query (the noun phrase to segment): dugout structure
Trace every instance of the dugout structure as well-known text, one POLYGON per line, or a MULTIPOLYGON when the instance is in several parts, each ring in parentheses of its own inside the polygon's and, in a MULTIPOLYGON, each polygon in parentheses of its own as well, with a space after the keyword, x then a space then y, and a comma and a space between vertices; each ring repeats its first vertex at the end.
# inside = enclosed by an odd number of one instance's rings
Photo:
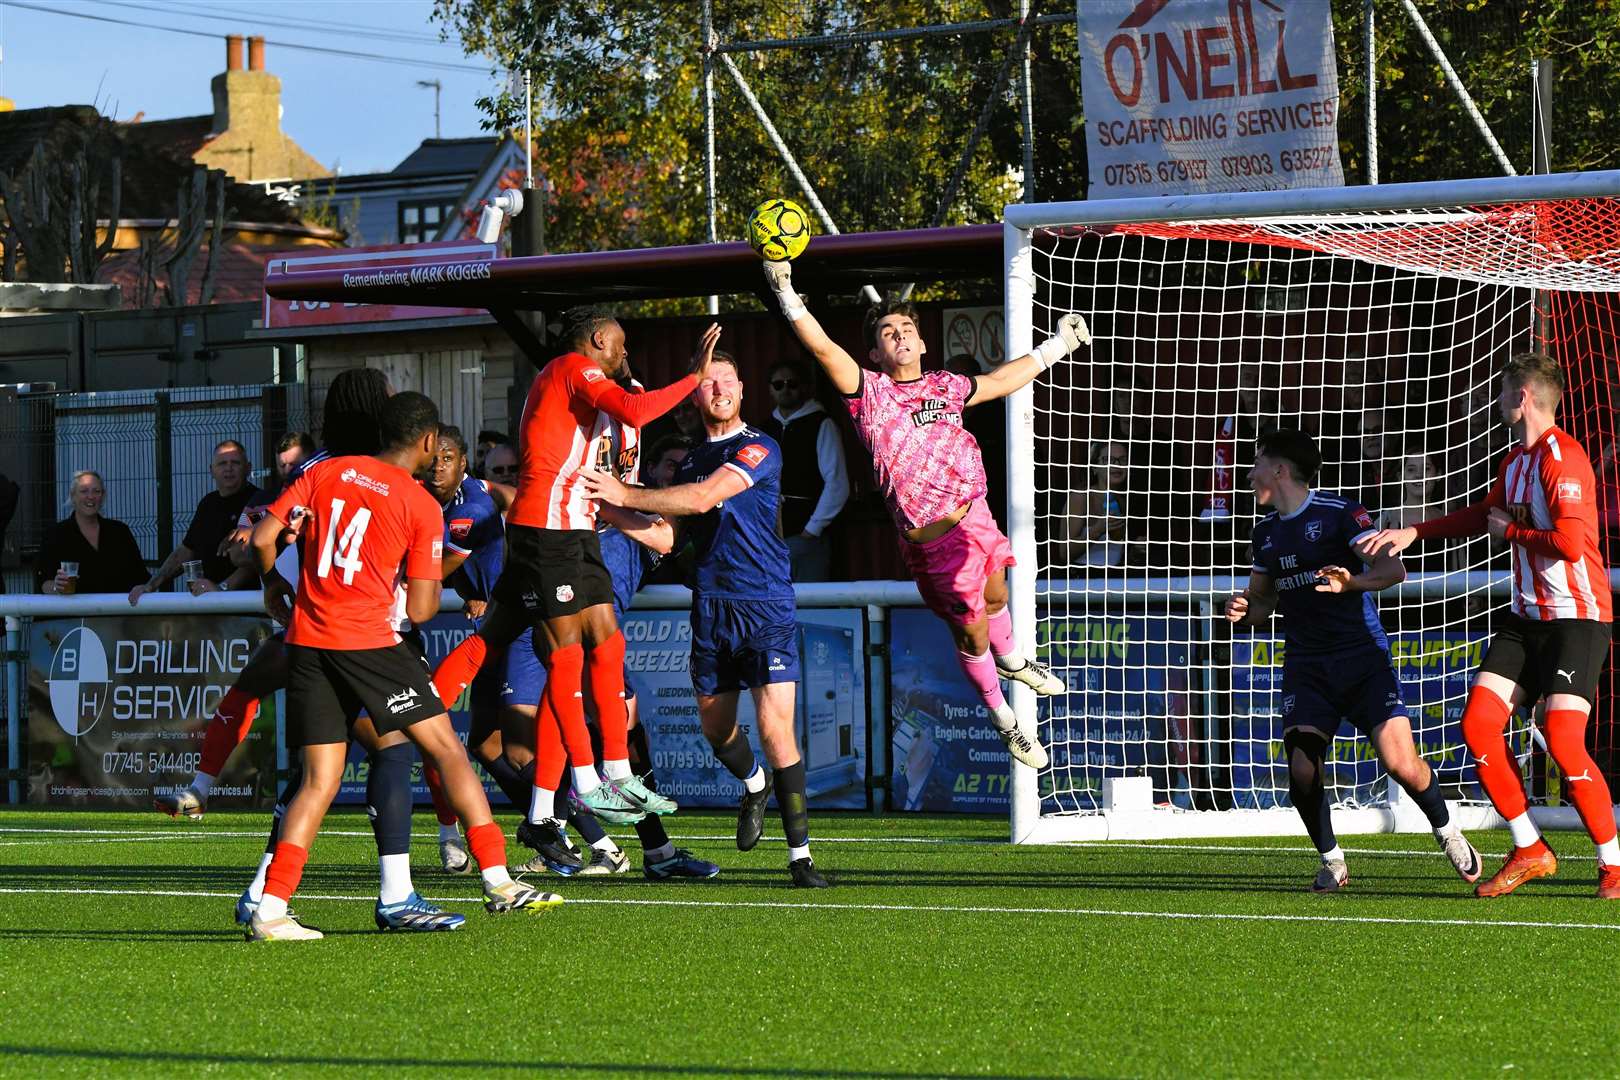
MULTIPOLYGON (((1014 766, 1012 828, 1015 841, 1298 833, 1280 749, 1280 633, 1232 631, 1218 616, 1224 597, 1248 581, 1247 537, 1258 513, 1245 485, 1254 436, 1267 425, 1298 425, 1318 438, 1326 463, 1318 485, 1364 503, 1389 524, 1409 524, 1482 498, 1510 441, 1495 408, 1499 366, 1512 353, 1543 348, 1561 361, 1569 383, 1558 422, 1584 445, 1595 469, 1606 559, 1620 555, 1620 378, 1620 171, 1420 184, 1009 206, 1005 214, 1007 356, 1020 356, 1072 309, 1089 318, 1095 338, 1089 359, 1062 364, 1009 401, 1009 531, 1017 558, 1011 601, 1020 640, 1036 640, 1071 692, 1041 704, 1041 731, 1054 759, 1045 773, 1014 766)), ((1418 741, 1469 826, 1496 822, 1476 786, 1457 723, 1473 670, 1508 598, 1507 553, 1482 540, 1431 542, 1408 553, 1408 582, 1379 598, 1418 741)), ((1340 832, 1427 828, 1356 736, 1336 740, 1329 773, 1340 832)), ((1573 825, 1557 776, 1523 713, 1509 729, 1540 819, 1573 825)), ((1615 745, 1611 669, 1593 717, 1597 759, 1612 776, 1615 745)), ((1036 707, 1027 689, 1015 685, 1015 703, 1025 716, 1036 707)))

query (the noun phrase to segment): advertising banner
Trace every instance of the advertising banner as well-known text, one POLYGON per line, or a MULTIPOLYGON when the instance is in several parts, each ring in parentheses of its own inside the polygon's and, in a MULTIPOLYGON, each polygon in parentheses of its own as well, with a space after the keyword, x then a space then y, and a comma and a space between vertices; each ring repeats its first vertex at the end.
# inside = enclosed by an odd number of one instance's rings
MULTIPOLYGON (((270 633, 266 618, 246 615, 130 616, 33 620, 30 635, 30 668, 27 731, 28 801, 42 804, 150 808, 153 796, 190 782, 197 768, 207 721, 255 649, 270 633)), ((266 701, 245 744, 234 753, 210 795, 210 807, 241 808, 268 806, 275 797, 275 714, 273 701, 266 701)))
MULTIPOLYGON (((473 624, 458 611, 438 615, 420 627, 430 668, 435 666, 475 630, 473 624)), ((366 788, 369 775, 365 751, 357 744, 351 744, 344 775, 336 803, 364 805, 366 788)), ((464 745, 468 741, 471 726, 470 687, 451 707, 449 711, 453 727, 464 745)), ((482 782, 491 804, 505 805, 509 802, 475 759, 473 769, 482 782)), ((422 777, 420 754, 413 770, 413 796, 416 803, 423 804, 431 800, 422 777)))
MULTIPOLYGON (((1041 778, 1048 809, 1092 809, 1098 804, 1103 776, 1132 772, 1150 775, 1158 798, 1169 801, 1185 793, 1189 754, 1188 621, 1102 616, 1054 617, 1042 612, 1037 654, 1068 682, 1068 693, 1041 700, 1041 732, 1052 754, 1054 770, 1041 778)), ((890 614, 892 726, 890 804, 894 810, 1004 812, 1008 809, 1009 758, 977 695, 959 669, 949 631, 935 615, 922 609, 894 609, 890 614)))
MULTIPOLYGON (((1390 635, 1392 658, 1412 724, 1418 752, 1439 772, 1442 784, 1473 783, 1459 723, 1472 679, 1483 657, 1489 635, 1478 633, 1407 632, 1390 635)), ((1282 747, 1282 669, 1285 653, 1283 640, 1251 635, 1234 635, 1232 646, 1232 781, 1236 806, 1247 808, 1269 808, 1287 800, 1287 766, 1282 747)), ((1354 729, 1345 724, 1329 750, 1328 777, 1330 785, 1362 801, 1383 799, 1381 769, 1367 740, 1353 737, 1354 729)))
MULTIPOLYGON (((352 280, 358 285, 393 284, 487 278, 489 265, 495 256, 495 246, 464 240, 365 248, 321 249, 278 256, 267 263, 266 277, 295 281, 299 274, 320 271, 343 271, 345 283, 352 280)), ((477 309, 316 301, 285 300, 265 294, 263 298, 263 328, 270 329, 348 325, 463 316, 484 316, 487 312, 477 309)))
POLYGON ((1089 166, 1088 198, 1341 186, 1344 182, 1337 140, 1338 91, 1331 7, 1325 0, 1077 0, 1078 35, 1089 166))
MULTIPOLYGON (((806 772, 810 808, 866 809, 868 804, 866 785, 868 732, 864 614, 859 610, 801 608, 798 613, 802 681, 797 696, 797 723, 806 772)), ((627 643, 626 662, 639 704, 640 723, 645 724, 661 791, 684 806, 734 808, 740 797, 740 783, 716 760, 702 733, 688 669, 690 630, 687 611, 636 611, 630 612, 623 629, 627 643)), ((738 724, 763 764, 751 694, 739 694, 738 724)))
MULTIPOLYGON (((857 610, 803 609, 798 612, 802 679, 797 697, 797 726, 807 770, 807 791, 812 808, 866 809, 867 699, 865 681, 865 635, 863 613, 857 610)), ((626 661, 641 723, 646 726, 660 791, 687 807, 734 807, 739 800, 741 786, 714 757, 702 733, 687 666, 691 637, 687 611, 632 611, 622 628, 626 641, 626 661)), ((425 650, 434 666, 473 630, 460 614, 444 614, 423 626, 425 650)), ((352 746, 338 802, 363 804, 368 773, 364 752, 352 746)), ((739 697, 738 722, 762 764, 752 697, 745 692, 739 697)), ((451 708, 452 724, 465 744, 471 726, 470 689, 451 708)), ((493 805, 509 802, 475 763, 493 805)), ((419 803, 429 800, 418 768, 415 774, 415 797, 419 803)))

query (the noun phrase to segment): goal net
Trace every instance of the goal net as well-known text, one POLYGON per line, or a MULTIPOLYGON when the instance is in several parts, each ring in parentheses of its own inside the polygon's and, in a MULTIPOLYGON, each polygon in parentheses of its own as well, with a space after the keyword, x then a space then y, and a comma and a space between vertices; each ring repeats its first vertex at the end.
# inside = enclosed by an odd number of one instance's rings
MULTIPOLYGON (((1496 414, 1497 371, 1510 354, 1540 348, 1561 360, 1569 383, 1558 420, 1584 446, 1597 472, 1605 554, 1620 554, 1620 476, 1615 437, 1620 395, 1620 173, 1008 208, 1008 356, 1049 334, 1063 312, 1084 313, 1095 337, 1088 357, 1058 365, 1010 406, 1014 619, 1068 684, 1069 693, 1039 702, 1040 733, 1053 754, 1048 771, 1014 770, 1013 839, 1300 832, 1288 799, 1280 710, 1283 645, 1280 630, 1235 631, 1219 617, 1224 596, 1246 585, 1257 506, 1247 484, 1255 437, 1269 426, 1298 426, 1316 438, 1325 462, 1315 487, 1363 505, 1385 525, 1408 525, 1482 499, 1511 438, 1496 414)), ((1461 707, 1495 621, 1508 606, 1507 551, 1483 539, 1424 543, 1407 554, 1408 581, 1377 598, 1420 750, 1474 825, 1491 819, 1460 734, 1461 707)), ((1330 749, 1329 782, 1342 832, 1382 830, 1424 823, 1383 774, 1367 740, 1347 724, 1330 749)), ((1522 713, 1509 730, 1539 815, 1563 824, 1560 777, 1522 713)), ((1593 715, 1597 761, 1612 773, 1616 738, 1609 692, 1593 715)))

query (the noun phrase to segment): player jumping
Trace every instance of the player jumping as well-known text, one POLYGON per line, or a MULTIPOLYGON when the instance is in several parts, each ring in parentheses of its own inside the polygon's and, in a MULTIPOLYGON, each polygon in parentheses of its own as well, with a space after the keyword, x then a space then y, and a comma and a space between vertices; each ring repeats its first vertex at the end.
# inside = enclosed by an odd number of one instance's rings
POLYGON ((1599 543, 1596 481, 1588 458, 1576 440, 1555 424, 1565 381, 1556 359, 1534 353, 1512 356, 1503 369, 1497 407, 1518 442, 1502 462, 1496 482, 1482 502, 1437 519, 1369 534, 1359 545, 1366 553, 1400 552, 1419 539, 1473 537, 1483 533, 1508 543, 1512 573, 1511 613, 1504 615, 1477 675, 1462 718, 1462 733, 1475 762, 1478 781, 1511 830, 1514 850, 1502 869, 1475 889, 1481 898, 1505 895, 1527 881, 1555 873, 1557 860, 1530 816, 1520 770, 1504 735, 1513 710, 1546 700, 1545 736, 1548 750, 1564 776, 1566 789, 1598 851, 1598 898, 1620 900, 1620 853, 1610 788, 1585 746, 1585 728, 1609 651, 1613 618, 1611 590, 1599 543))
POLYGON ((1248 588, 1225 601, 1224 617, 1237 626, 1264 627, 1280 609, 1286 649, 1282 683, 1283 746, 1287 758, 1290 796, 1323 863, 1309 889, 1317 894, 1338 891, 1350 883, 1346 860, 1334 834, 1323 775, 1325 752, 1345 719, 1365 733, 1384 767, 1425 813, 1444 852, 1465 882, 1478 880, 1481 858, 1452 821, 1435 771, 1419 756, 1373 594, 1403 581, 1407 573, 1397 556, 1385 553, 1353 573, 1354 545, 1375 534, 1370 512, 1349 499, 1309 487, 1322 463, 1313 439, 1298 430, 1277 430, 1259 437, 1249 480, 1259 505, 1273 508, 1255 527, 1252 540, 1253 562, 1248 588))
POLYGON ((760 840, 766 803, 774 787, 787 841, 790 877, 796 887, 827 888, 810 855, 805 771, 795 732, 795 700, 800 671, 789 551, 778 530, 782 458, 778 444, 740 419, 742 387, 734 359, 716 350, 702 370, 695 399, 709 436, 679 464, 673 486, 661 490, 627 486, 607 472, 587 471, 581 476, 588 495, 615 506, 681 520, 681 527, 691 532, 697 557, 691 617, 692 643, 690 670, 703 730, 718 760, 745 785, 736 837, 739 850, 749 850, 760 840), (770 786, 736 720, 739 693, 746 688, 753 694, 761 744, 773 772, 770 786))
POLYGON ((1045 666, 1020 654, 1008 610, 1005 568, 1015 563, 1011 547, 984 501, 987 485, 981 450, 962 424, 962 409, 1006 397, 1091 340, 1088 328, 1078 313, 1061 316, 1055 333, 1029 354, 1000 366, 990 374, 971 377, 942 371, 923 372, 924 346, 912 305, 899 301, 871 308, 866 317, 868 356, 881 372, 866 371, 830 339, 793 289, 789 262, 767 260, 764 273, 799 341, 813 354, 846 402, 862 441, 873 456, 876 476, 902 538, 901 552, 927 606, 951 628, 963 672, 980 695, 994 727, 1015 759, 1035 769, 1047 767, 1046 749, 1020 727, 1000 688, 999 678, 1018 680, 1046 697, 1064 692, 1066 686, 1045 666))

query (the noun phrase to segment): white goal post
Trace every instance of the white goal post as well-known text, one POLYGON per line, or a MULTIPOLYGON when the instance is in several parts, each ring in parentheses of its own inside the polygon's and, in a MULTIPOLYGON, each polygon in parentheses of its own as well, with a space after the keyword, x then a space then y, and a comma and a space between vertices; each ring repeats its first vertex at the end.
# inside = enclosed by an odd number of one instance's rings
MULTIPOLYGON (((1562 361, 1569 384, 1559 422, 1581 442, 1598 472, 1605 544, 1620 543, 1620 171, 1360 187, 1013 205, 1004 210, 1006 356, 1021 356, 1070 309, 1089 319, 1095 345, 1007 400, 1008 529, 1017 563, 1010 580, 1014 627, 1069 682, 1069 694, 1040 701, 1016 683, 1011 700, 1021 716, 1036 715, 1053 763, 1043 772, 1012 766, 1011 839, 1033 843, 1129 838, 1302 834, 1279 755, 1280 632, 1235 632, 1217 617, 1223 597, 1247 583, 1247 535, 1257 515, 1245 483, 1255 434, 1272 424, 1299 426, 1317 438, 1325 460, 1319 485, 1401 525, 1478 501, 1509 443, 1495 412, 1496 374, 1509 354, 1540 348, 1562 361)), ((1466 828, 1501 824, 1479 793, 1456 724, 1469 679, 1507 594, 1507 554, 1481 540, 1429 543, 1407 554, 1408 581, 1378 598, 1421 753, 1433 763, 1466 828)), ((1427 822, 1378 769, 1364 738, 1345 726, 1329 760, 1336 829, 1342 833, 1426 829, 1427 822)), ((1540 821, 1559 828, 1578 824, 1526 716, 1509 728, 1540 821)), ((1620 760, 1613 709, 1601 701, 1594 714, 1599 764, 1620 760)))

